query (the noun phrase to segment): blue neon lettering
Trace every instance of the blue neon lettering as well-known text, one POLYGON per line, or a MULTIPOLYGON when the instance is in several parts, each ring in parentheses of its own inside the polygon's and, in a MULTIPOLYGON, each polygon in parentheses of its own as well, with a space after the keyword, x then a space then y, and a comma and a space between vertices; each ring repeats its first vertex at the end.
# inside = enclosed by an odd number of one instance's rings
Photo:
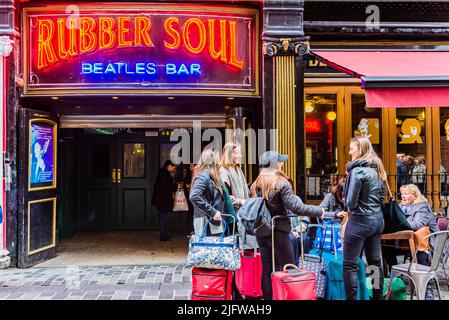
POLYGON ((129 66, 128 63, 125 63, 125 73, 128 74, 134 74, 134 70, 133 72, 132 70, 133 69, 129 70, 129 66))
POLYGON ((201 75, 201 65, 197 64, 192 64, 190 67, 190 72, 192 75, 197 74, 197 75, 201 75))
POLYGON ((92 64, 88 63, 83 63, 82 66, 82 74, 91 74, 92 72, 92 64))
POLYGON ((176 65, 174 64, 167 64, 166 67, 166 74, 170 75, 175 74, 176 74, 176 65))
POLYGON ((180 74, 184 73, 188 75, 189 73, 189 72, 186 66, 184 65, 186 64, 181 64, 178 71, 178 75, 182 75, 180 74))
POLYGON ((143 63, 137 63, 136 66, 136 73, 139 74, 144 74, 145 72, 145 64, 143 63))
POLYGON ((126 64, 122 62, 119 62, 117 63, 116 64, 118 68, 118 73, 121 74, 122 72, 122 67, 126 64))
POLYGON ((95 63, 94 66, 94 73, 97 74, 102 74, 103 72, 103 63, 95 63))
POLYGON ((149 63, 148 62, 147 67, 146 73, 150 75, 154 75, 156 72, 156 65, 153 63, 149 63))
POLYGON ((113 64, 111 63, 110 62, 104 72, 104 74, 106 74, 111 73, 116 74, 116 71, 113 64))

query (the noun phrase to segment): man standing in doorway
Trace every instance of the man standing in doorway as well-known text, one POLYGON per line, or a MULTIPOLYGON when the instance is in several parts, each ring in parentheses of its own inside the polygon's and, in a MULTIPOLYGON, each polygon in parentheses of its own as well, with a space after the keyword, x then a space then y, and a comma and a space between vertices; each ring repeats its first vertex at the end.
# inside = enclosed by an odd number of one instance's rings
POLYGON ((168 159, 160 169, 156 178, 154 189, 152 197, 152 205, 156 207, 159 212, 160 240, 161 241, 170 241, 170 238, 166 231, 166 225, 168 217, 169 212, 172 212, 173 208, 174 198, 174 192, 176 192, 176 187, 174 177, 176 170, 176 166, 168 159))

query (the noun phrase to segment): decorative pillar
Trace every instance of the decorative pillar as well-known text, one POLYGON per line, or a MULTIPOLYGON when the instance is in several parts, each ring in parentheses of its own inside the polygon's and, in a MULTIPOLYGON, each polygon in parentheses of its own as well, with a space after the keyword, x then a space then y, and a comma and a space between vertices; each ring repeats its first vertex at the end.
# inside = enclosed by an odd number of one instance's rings
POLYGON ((8 85, 6 67, 6 57, 10 55, 13 49, 12 45, 13 41, 7 36, 0 36, 0 125, 1 129, 0 134, 0 175, 1 179, 0 188, 0 270, 10 266, 10 262, 9 253, 6 249, 6 189, 5 191, 6 184, 4 170, 4 156, 6 152, 6 113, 7 105, 8 85))
POLYGON ((262 37, 264 58, 263 63, 264 80, 263 87, 264 92, 263 121, 265 129, 277 129, 276 150, 281 153, 289 155, 289 159, 283 169, 288 176, 292 178, 295 188, 303 197, 305 188, 305 148, 303 88, 304 77, 303 66, 303 56, 309 52, 308 37, 304 37, 303 26, 303 0, 266 0, 264 4, 264 29, 262 37))

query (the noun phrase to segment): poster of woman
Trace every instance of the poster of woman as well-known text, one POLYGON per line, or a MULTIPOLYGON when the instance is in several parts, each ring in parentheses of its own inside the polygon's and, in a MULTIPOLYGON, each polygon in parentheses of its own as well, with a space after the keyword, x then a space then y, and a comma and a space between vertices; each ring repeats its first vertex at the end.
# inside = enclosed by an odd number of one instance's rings
POLYGON ((35 188, 52 186, 55 178, 55 170, 54 163, 55 165, 54 152, 54 136, 56 128, 54 125, 36 122, 31 124, 30 145, 30 152, 29 156, 30 162, 30 188, 35 188))

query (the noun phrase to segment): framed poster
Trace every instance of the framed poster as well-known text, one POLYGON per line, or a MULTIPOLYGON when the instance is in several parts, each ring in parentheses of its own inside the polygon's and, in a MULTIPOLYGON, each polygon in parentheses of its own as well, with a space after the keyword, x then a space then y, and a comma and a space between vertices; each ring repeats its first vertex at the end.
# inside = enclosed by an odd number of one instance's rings
POLYGON ((57 124, 53 121, 46 119, 31 119, 29 123, 29 149, 28 153, 29 163, 28 187, 28 191, 33 191, 56 188, 57 170, 57 151, 56 147, 57 141, 57 124))

